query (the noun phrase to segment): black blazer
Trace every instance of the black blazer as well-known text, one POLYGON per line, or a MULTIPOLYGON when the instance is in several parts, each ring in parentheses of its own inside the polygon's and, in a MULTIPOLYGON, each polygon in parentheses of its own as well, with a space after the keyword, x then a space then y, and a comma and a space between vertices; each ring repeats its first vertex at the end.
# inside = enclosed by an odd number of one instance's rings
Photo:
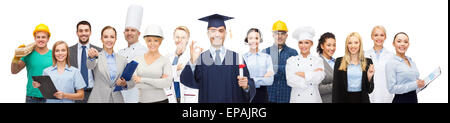
MULTIPOLYGON (((346 103, 346 101, 348 97, 347 84, 348 86, 347 75, 347 71, 344 71, 338 70, 340 66, 341 62, 343 58, 339 57, 340 58, 337 58, 335 63, 333 77, 332 100, 333 103, 346 103)), ((361 95, 361 102, 364 103, 370 103, 369 97, 369 93, 373 93, 372 92, 374 88, 373 77, 373 75, 369 82, 369 79, 368 81, 367 71, 369 68, 370 64, 374 64, 370 58, 366 58, 367 64, 365 71, 362 72, 362 76, 361 95)))

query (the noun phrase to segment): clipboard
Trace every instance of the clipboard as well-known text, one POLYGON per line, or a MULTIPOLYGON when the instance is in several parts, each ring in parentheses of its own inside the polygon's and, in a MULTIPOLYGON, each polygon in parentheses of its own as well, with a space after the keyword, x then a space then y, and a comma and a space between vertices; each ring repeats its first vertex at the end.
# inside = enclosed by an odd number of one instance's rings
POLYGON ((50 77, 48 76, 32 76, 33 81, 35 81, 41 84, 41 87, 40 85, 39 89, 44 98, 49 99, 58 99, 54 96, 53 96, 57 91, 57 90, 54 85, 50 77))
POLYGON ((441 75, 441 68, 439 67, 436 69, 425 78, 423 79, 425 83, 425 86, 424 87, 419 89, 419 91, 422 91, 424 89, 432 82, 438 77, 441 75))
MULTIPOLYGON (((124 78, 126 82, 127 81, 130 81, 139 63, 133 60, 131 62, 126 65, 121 76, 121 78, 124 78)), ((113 85, 115 86, 113 92, 120 91, 124 89, 121 86, 117 86, 113 85)))

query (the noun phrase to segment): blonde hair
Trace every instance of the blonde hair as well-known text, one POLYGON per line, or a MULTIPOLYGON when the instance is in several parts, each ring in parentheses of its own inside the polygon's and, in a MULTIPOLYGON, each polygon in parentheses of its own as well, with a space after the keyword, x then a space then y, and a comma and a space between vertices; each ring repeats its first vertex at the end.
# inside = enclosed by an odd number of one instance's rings
POLYGON ((190 37, 190 33, 189 29, 185 26, 178 26, 174 31, 174 35, 175 34, 176 30, 181 30, 186 32, 188 37, 190 37))
POLYGON ((383 31, 385 37, 387 37, 386 34, 386 30, 382 25, 379 25, 375 26, 372 30, 371 35, 373 35, 375 30, 377 29, 381 29, 379 30, 383 31))
POLYGON ((347 45, 351 37, 355 37, 358 38, 359 42, 359 55, 358 55, 361 66, 362 71, 365 71, 366 65, 367 67, 367 62, 365 58, 363 48, 363 44, 362 39, 359 33, 355 32, 352 32, 347 36, 345 44, 345 54, 342 59, 340 66, 338 70, 345 71, 347 70, 347 65, 350 64, 350 54, 349 50, 348 45, 347 45))
POLYGON ((64 44, 67 52, 66 61, 66 65, 67 63, 68 67, 70 67, 70 63, 69 60, 70 60, 69 58, 70 54, 69 50, 68 45, 65 41, 57 41, 56 43, 55 41, 55 45, 54 43, 52 50, 53 48, 52 52, 52 56, 53 66, 52 64, 53 68, 56 64, 57 60, 55 54, 56 50, 56 46, 63 44, 64 44))

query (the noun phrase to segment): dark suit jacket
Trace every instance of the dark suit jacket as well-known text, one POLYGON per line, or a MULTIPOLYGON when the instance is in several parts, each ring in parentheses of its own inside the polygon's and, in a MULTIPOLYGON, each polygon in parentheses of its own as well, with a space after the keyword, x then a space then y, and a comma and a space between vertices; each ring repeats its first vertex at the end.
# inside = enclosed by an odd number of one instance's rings
MULTIPOLYGON (((338 70, 340 65, 343 58, 339 56, 336 60, 334 68, 333 79, 332 100, 333 103, 346 103, 349 94, 347 90, 348 85, 347 76, 347 71, 344 71, 338 70)), ((371 93, 372 92, 374 88, 373 77, 369 80, 368 81, 367 71, 371 63, 372 64, 373 64, 371 59, 370 58, 366 58, 367 62, 367 67, 366 65, 365 71, 362 72, 362 76, 361 95, 361 102, 364 103, 370 103, 369 97, 369 93, 371 93)))
MULTIPOLYGON (((78 66, 78 56, 77 58, 78 50, 78 43, 76 43, 76 44, 70 47, 69 46, 70 57, 69 55, 70 59, 70 65, 76 68, 81 69, 78 66)), ((102 51, 102 48, 96 46, 92 44, 89 45, 91 46, 89 47, 94 48, 100 52, 102 51)), ((88 53, 87 51, 86 53, 88 53)))

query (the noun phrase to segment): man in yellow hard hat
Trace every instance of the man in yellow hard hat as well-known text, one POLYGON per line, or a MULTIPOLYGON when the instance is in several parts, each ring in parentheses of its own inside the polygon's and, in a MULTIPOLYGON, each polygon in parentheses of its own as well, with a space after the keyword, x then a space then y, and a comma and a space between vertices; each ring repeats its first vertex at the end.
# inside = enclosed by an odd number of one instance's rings
POLYGON ((298 55, 297 51, 295 49, 288 47, 285 43, 288 36, 288 29, 285 23, 279 20, 280 21, 276 21, 273 25, 272 32, 274 40, 274 44, 272 46, 265 49, 262 52, 266 53, 270 55, 272 59, 274 71, 275 72, 274 79, 272 86, 267 86, 268 90, 269 100, 270 103, 289 103, 290 99, 291 87, 288 86, 286 80, 285 68, 286 62, 289 57, 298 55))
POLYGON ((15 74, 19 73, 22 69, 26 67, 27 73, 28 83, 27 81, 26 103, 43 103, 46 101, 43 97, 41 93, 38 88, 34 88, 32 85, 33 79, 32 81, 32 76, 41 76, 44 69, 52 65, 52 51, 47 48, 47 44, 51 35, 48 27, 44 24, 38 24, 33 32, 35 42, 28 45, 27 46, 23 45, 19 46, 20 47, 15 50, 15 54, 11 64, 11 74, 15 74))

